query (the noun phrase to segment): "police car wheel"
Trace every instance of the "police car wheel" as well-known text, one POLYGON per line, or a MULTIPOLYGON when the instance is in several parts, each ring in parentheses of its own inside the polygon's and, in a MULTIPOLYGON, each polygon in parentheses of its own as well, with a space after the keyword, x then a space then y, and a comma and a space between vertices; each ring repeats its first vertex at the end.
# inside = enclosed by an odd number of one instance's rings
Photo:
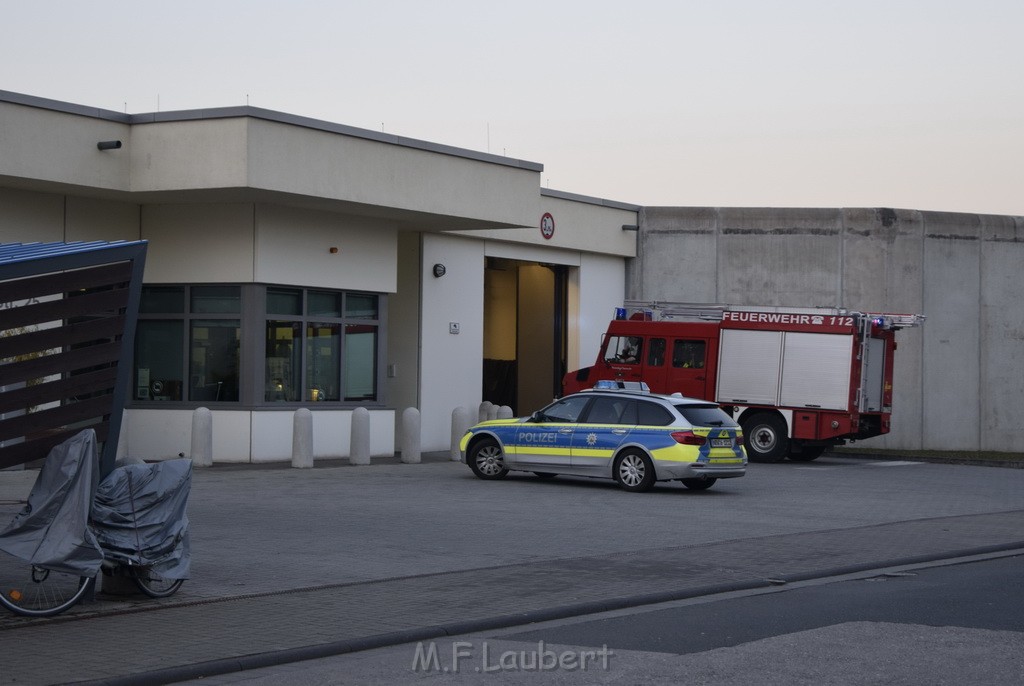
POLYGON ((504 478, 509 471, 504 464, 502 447, 494 440, 489 438, 480 440, 471 447, 467 461, 473 473, 479 478, 486 480, 492 480, 504 478))
POLYGON ((701 491, 706 490, 716 483, 717 479, 715 478, 695 478, 691 479, 681 479, 681 481, 687 489, 692 490, 701 491))
POLYGON ((655 474, 652 462, 646 455, 638 451, 631 450, 623 453, 617 458, 614 464, 614 478, 623 489, 632 492, 643 492, 649 490, 655 482, 655 474))

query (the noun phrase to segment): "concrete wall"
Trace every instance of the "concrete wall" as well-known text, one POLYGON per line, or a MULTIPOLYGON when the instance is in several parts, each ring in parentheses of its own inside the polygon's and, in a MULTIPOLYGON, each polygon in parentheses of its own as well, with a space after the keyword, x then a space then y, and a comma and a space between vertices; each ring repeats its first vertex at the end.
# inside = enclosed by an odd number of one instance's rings
POLYGON ((919 313, 928 316, 924 327, 899 332, 892 433, 860 445, 899 449, 1020 451, 1024 436, 1024 285, 1019 273, 1024 260, 1024 218, 887 209, 785 209, 652 207, 641 210, 638 256, 626 275, 628 298, 755 305, 840 306, 855 310, 919 313))

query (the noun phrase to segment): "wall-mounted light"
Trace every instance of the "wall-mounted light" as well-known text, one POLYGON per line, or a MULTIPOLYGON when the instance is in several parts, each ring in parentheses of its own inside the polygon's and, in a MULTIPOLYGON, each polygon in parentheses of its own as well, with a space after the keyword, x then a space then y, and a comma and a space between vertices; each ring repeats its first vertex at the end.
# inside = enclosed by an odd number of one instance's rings
POLYGON ((432 273, 435 278, 440 278, 446 274, 446 267, 440 263, 435 263, 433 267, 432 273))
POLYGON ((120 149, 122 146, 122 141, 118 140, 112 140, 108 141, 101 141, 97 143, 97 148, 102 151, 107 150, 120 149))
POLYGON ((620 227, 624 231, 638 231, 638 225, 635 225, 625 224, 620 227))

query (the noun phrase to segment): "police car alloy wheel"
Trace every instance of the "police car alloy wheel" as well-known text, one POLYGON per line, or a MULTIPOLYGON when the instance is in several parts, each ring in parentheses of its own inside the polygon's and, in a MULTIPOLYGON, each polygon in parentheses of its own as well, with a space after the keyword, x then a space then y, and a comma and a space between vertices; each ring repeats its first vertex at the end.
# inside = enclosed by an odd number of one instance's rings
POLYGON ((649 490, 655 482, 655 474, 653 465, 648 457, 641 452, 630 450, 620 455, 616 460, 614 466, 615 479, 623 489, 633 492, 641 492, 649 490))
POLYGON ((474 474, 481 479, 490 480, 505 478, 509 470, 505 467, 502 448, 494 439, 486 438, 478 441, 470 449, 467 461, 474 474))

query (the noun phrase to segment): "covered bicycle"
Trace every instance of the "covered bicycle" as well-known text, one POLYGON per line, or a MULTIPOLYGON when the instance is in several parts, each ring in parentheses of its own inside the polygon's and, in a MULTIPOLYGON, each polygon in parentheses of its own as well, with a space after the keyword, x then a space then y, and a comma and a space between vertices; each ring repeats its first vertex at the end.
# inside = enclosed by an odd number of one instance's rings
POLYGON ((186 509, 191 483, 191 460, 181 459, 151 464, 131 464, 118 467, 99 482, 95 431, 87 429, 52 449, 41 469, 24 508, 0 534, 0 564, 0 604, 18 614, 39 617, 61 613, 90 593, 100 570, 106 575, 128 575, 143 593, 155 598, 172 595, 189 575, 191 557, 186 509))

